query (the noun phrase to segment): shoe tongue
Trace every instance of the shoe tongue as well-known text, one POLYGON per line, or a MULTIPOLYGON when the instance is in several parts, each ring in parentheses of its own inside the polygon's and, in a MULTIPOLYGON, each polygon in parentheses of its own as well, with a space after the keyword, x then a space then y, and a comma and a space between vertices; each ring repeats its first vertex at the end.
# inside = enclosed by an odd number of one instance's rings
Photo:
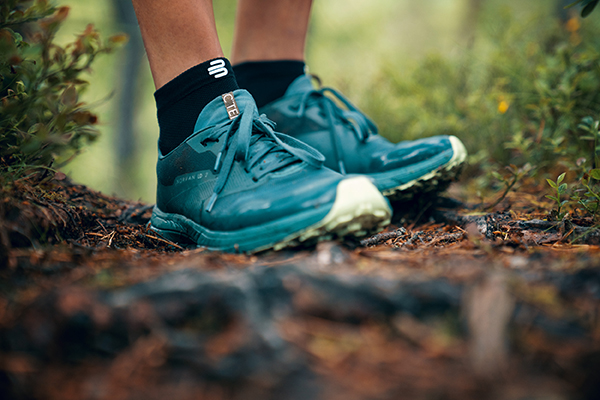
POLYGON ((305 74, 297 78, 291 83, 286 91, 285 96, 289 96, 298 94, 302 94, 315 89, 314 88, 311 77, 305 74))
MULTIPOLYGON (((194 132, 197 132, 209 127, 224 123, 231 119, 237 118, 241 118, 241 113, 246 112, 254 112, 258 115, 255 101, 248 91, 242 89, 238 89, 233 92, 225 94, 214 99, 203 109, 198 118, 195 125, 194 132)), ((282 147, 272 148, 272 140, 252 139, 250 145, 249 158, 266 148, 267 145, 271 150, 264 157, 263 161, 267 163, 274 163, 279 164, 283 167, 291 162, 285 157, 281 158, 281 153, 290 154, 282 147)), ((212 131, 209 128, 208 132, 212 131)))
POLYGON ((217 97, 208 104, 204 108, 198 117, 194 129, 194 133, 211 126, 224 123, 230 119, 236 118, 247 109, 247 112, 252 112, 252 109, 247 107, 252 107, 256 108, 255 101, 248 91, 242 89, 238 89, 233 92, 227 93, 217 97))

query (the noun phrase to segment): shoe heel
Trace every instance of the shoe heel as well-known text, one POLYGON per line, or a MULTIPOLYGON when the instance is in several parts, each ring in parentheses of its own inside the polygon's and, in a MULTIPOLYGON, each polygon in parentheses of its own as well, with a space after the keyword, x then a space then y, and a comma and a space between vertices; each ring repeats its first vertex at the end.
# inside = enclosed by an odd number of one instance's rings
POLYGON ((160 236, 165 239, 180 245, 187 247, 197 247, 196 241, 185 233, 186 229, 177 222, 177 218, 169 218, 168 215, 160 210, 155 205, 150 223, 150 229, 155 232, 160 236))

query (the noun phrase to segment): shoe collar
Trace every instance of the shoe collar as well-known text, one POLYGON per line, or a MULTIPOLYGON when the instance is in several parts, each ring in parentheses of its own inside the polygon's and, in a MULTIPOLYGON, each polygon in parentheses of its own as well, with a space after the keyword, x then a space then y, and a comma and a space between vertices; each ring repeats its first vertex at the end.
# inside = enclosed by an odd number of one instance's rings
POLYGON ((316 90, 312 82, 313 75, 304 74, 297 78, 291 83, 286 91, 284 96, 290 96, 299 94, 303 94, 309 91, 316 90))

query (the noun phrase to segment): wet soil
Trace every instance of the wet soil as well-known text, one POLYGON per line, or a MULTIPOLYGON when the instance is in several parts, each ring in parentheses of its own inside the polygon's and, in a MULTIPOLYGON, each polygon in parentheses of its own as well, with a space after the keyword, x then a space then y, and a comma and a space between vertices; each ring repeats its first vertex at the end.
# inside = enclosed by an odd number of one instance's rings
POLYGON ((394 204, 396 218, 386 231, 358 242, 326 242, 311 247, 252 255, 225 254, 181 247, 146 229, 152 206, 113 198, 64 180, 40 182, 20 181, 5 186, 0 197, 0 397, 4 399, 165 399, 405 399, 600 399, 600 236, 590 216, 572 213, 564 221, 548 221, 549 205, 539 189, 512 193, 491 211, 443 197, 426 199, 412 204, 394 204))

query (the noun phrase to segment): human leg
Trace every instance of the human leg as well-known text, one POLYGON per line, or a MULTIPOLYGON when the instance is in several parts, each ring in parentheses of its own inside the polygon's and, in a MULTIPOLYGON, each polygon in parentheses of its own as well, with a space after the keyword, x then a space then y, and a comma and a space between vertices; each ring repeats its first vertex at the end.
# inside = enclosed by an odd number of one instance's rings
POLYGON ((444 187, 443 183, 455 178, 466 157, 466 151, 460 140, 455 137, 442 136, 393 144, 378 134, 376 125, 338 92, 329 88, 314 87, 309 76, 299 72, 300 68, 290 69, 285 65, 291 62, 301 63, 304 58, 304 53, 311 0, 290 0, 280 1, 258 0, 240 0, 236 21, 236 30, 233 53, 236 74, 240 87, 246 88, 257 98, 260 110, 277 123, 278 130, 295 137, 319 150, 326 158, 325 166, 342 173, 364 174, 372 178, 379 189, 387 196, 393 199, 404 200, 426 192, 437 191, 444 187))
POLYGON ((232 53, 232 60, 234 64, 240 64, 245 62, 277 60, 291 60, 304 61, 306 38, 310 16, 312 0, 239 0, 236 15, 236 25, 232 53))
POLYGON ((132 0, 144 42, 156 88, 158 89, 171 80, 185 71, 203 62, 224 56, 218 37, 213 14, 212 0, 181 0, 173 1, 151 0, 132 0))
POLYGON ((192 133, 199 111, 217 96, 239 88, 228 60, 224 58, 217 34, 213 13, 212 0, 179 0, 175 1, 153 0, 133 0, 134 5, 156 88, 155 97, 157 105, 157 115, 160 128, 159 145, 163 153, 167 154, 187 138, 192 133), (219 67, 224 68, 225 76, 211 74, 219 67))
POLYGON ((155 94, 160 128, 157 201, 151 221, 152 228, 167 238, 178 242, 195 244, 226 251, 254 251, 272 248, 277 249, 308 240, 317 240, 339 236, 362 236, 386 226, 392 213, 387 204, 370 181, 363 177, 347 179, 333 171, 322 167, 322 156, 309 147, 294 139, 274 132, 271 122, 260 116, 253 99, 247 91, 237 89, 233 72, 222 54, 214 26, 211 0, 194 1, 188 0, 135 0, 135 6, 157 90, 155 94), (205 102, 207 91, 214 98, 205 102))
POLYGON ((283 96, 287 88, 295 79, 304 74, 305 70, 304 55, 306 38, 311 8, 312 0, 239 0, 236 16, 236 26, 232 51, 232 60, 235 65, 234 69, 241 82, 241 86, 251 92, 259 108, 283 96))

